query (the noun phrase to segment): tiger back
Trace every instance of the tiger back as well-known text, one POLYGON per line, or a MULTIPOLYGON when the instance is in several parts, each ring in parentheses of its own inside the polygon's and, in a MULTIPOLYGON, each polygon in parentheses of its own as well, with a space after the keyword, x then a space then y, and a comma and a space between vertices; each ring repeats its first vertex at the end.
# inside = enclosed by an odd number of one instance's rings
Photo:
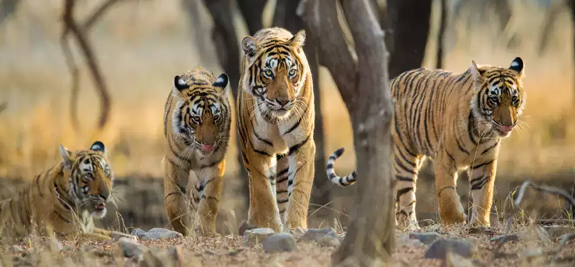
POLYGON ((0 202, 0 236, 4 239, 12 240, 21 238, 31 233, 50 234, 54 233, 57 238, 66 240, 82 238, 89 240, 100 241, 109 240, 112 236, 112 232, 94 227, 93 218, 101 218, 105 216, 107 203, 112 199, 112 188, 114 177, 112 170, 106 157, 106 148, 102 142, 96 141, 89 150, 71 151, 60 145, 60 154, 64 160, 48 170, 34 177, 30 185, 14 197, 0 202))
POLYGON ((227 74, 222 74, 217 78, 202 67, 198 67, 174 77, 172 88, 165 105, 164 122, 164 131, 166 142, 166 153, 163 161, 164 169, 164 202, 169 221, 174 229, 184 235, 189 235, 194 228, 201 235, 215 235, 215 221, 223 185, 223 177, 225 166, 224 158, 229 141, 231 120, 231 111, 226 87, 228 82, 227 74), (187 192, 190 171, 194 172, 198 179, 191 192, 187 192), (193 216, 190 206, 195 212, 195 222, 193 216))
POLYGON ((497 156, 502 139, 509 136, 518 123, 526 102, 522 81, 524 73, 524 65, 522 59, 518 57, 513 60, 509 68, 493 66, 478 66, 473 60, 471 66, 465 73, 457 74, 442 70, 428 70, 423 68, 404 72, 390 82, 392 96, 395 101, 395 113, 392 125, 392 132, 394 143, 394 159, 396 207, 396 223, 402 228, 419 229, 415 212, 416 199, 415 194, 418 171, 425 157, 434 159, 435 184, 441 222, 447 224, 466 222, 466 216, 456 191, 457 171, 468 169, 473 203, 470 223, 474 225, 490 225, 490 215, 496 171, 497 156))

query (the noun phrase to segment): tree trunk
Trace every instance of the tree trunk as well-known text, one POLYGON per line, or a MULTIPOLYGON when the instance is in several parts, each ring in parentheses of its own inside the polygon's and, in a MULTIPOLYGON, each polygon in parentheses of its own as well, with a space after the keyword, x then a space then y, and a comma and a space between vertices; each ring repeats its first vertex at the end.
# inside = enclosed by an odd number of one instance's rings
MULTIPOLYGON (((573 55, 574 65, 575 63, 575 0, 569 0, 568 2, 570 9, 572 17, 572 22, 573 40, 573 55)), ((575 102, 575 86, 574 84, 574 89, 572 97, 573 97, 573 101, 575 102)))
MULTIPOLYGON (((204 0, 204 3, 208 9, 214 21, 213 38, 216 48, 216 52, 221 65, 226 73, 230 78, 230 84, 233 94, 234 100, 237 99, 238 91, 240 67, 240 54, 236 32, 233 21, 233 16, 231 2, 227 0, 204 0)), ((239 134, 236 138, 237 150, 238 178, 240 182, 239 190, 242 196, 245 196, 243 200, 242 207, 249 207, 249 185, 247 172, 244 167, 240 149, 239 134)))
POLYGON ((254 35, 256 32, 264 27, 262 19, 263 15, 263 11, 266 5, 267 0, 237 0, 238 6, 247 24, 250 35, 254 35))
POLYGON ((376 260, 390 261, 395 241, 394 232, 395 226, 393 214, 393 198, 391 172, 391 123, 393 112, 388 85, 387 64, 387 54, 384 41, 384 35, 375 16, 375 11, 370 7, 369 0, 341 0, 341 5, 355 43, 355 49, 348 49, 337 20, 336 0, 308 0, 302 13, 314 39, 329 43, 331 45, 318 47, 320 63, 329 69, 347 106, 351 116, 354 135, 358 176, 355 206, 351 215, 351 223, 343 243, 333 256, 333 265, 369 266, 376 260), (357 52, 356 61, 349 52, 357 52), (345 96, 356 96, 351 98, 345 96))
POLYGON ((441 0, 441 15, 439 28, 438 32, 437 43, 437 49, 436 68, 438 69, 442 69, 443 67, 443 57, 444 57, 443 53, 444 53, 443 49, 445 32, 446 28, 447 18, 447 0, 441 0))
MULTIPOLYGON (((310 203, 316 204, 322 206, 331 203, 331 185, 327 178, 326 169, 324 142, 323 119, 321 109, 321 102, 316 44, 312 38, 308 38, 304 46, 304 50, 310 67, 313 79, 315 114, 315 122, 314 139, 316 147, 313 189, 310 203)), ((294 34, 305 27, 303 20, 295 14, 298 6, 298 1, 286 0, 277 0, 273 21, 273 26, 283 27, 294 34)), ((332 217, 334 214, 327 209, 321 209, 313 215, 322 218, 332 217)), ((309 32, 308 28, 305 32, 309 32)))
POLYGON ((431 8, 432 0, 387 0, 387 9, 390 21, 393 37, 391 38, 392 46, 389 69, 389 77, 393 78, 405 71, 421 67, 425 54, 425 50, 429 32, 431 8))

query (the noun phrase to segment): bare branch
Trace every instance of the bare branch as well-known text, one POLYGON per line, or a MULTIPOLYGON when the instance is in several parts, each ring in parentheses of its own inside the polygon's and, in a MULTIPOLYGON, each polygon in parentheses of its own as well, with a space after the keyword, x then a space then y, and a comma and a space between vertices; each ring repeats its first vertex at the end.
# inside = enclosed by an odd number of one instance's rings
POLYGON ((74 36, 80 47, 80 49, 85 58, 85 62, 88 66, 95 85, 101 99, 101 111, 98 126, 100 129, 104 127, 109 117, 111 103, 106 84, 91 46, 86 37, 83 30, 77 23, 74 18, 74 14, 75 0, 65 0, 64 12, 62 16, 64 24, 64 31, 61 38, 65 38, 69 31, 74 36))
POLYGON ((83 28, 86 30, 90 30, 93 25, 115 4, 119 2, 121 0, 108 0, 100 5, 98 8, 97 7, 93 13, 87 18, 83 24, 83 28))
POLYGON ((7 107, 8 106, 8 102, 4 102, 0 104, 0 113, 4 111, 7 107))

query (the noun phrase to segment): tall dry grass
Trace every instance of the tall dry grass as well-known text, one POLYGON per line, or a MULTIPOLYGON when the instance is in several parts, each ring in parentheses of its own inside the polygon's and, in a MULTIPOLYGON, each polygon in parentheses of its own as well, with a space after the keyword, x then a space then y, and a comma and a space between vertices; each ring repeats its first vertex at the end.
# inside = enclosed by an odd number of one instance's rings
MULTIPOLYGON (((106 129, 99 131, 94 129, 99 109, 99 101, 86 69, 82 66, 79 111, 81 122, 81 132, 74 132, 70 122, 70 77, 59 46, 61 1, 30 0, 24 2, 17 14, 0 27, 0 103, 7 100, 9 108, 0 114, 0 177, 17 177, 28 178, 52 165, 58 160, 57 145, 61 143, 72 149, 87 148, 95 139, 102 140, 108 147, 117 176, 142 175, 161 176, 160 163, 164 153, 163 120, 163 104, 170 90, 171 76, 200 65, 205 66, 217 74, 222 71, 217 62, 213 49, 201 55, 195 48, 198 40, 190 32, 189 22, 178 1, 125 1, 115 8, 89 33, 108 84, 113 103, 111 119, 106 129)), ((507 49, 501 38, 494 34, 488 21, 469 30, 462 27, 462 23, 453 23, 445 44, 448 50, 445 59, 446 69, 463 72, 474 58, 479 64, 509 65, 514 56, 522 56, 526 64, 525 86, 528 96, 524 119, 528 126, 514 133, 512 137, 505 141, 500 153, 498 174, 505 175, 543 176, 548 173, 572 171, 575 164, 575 127, 573 116, 574 108, 572 35, 570 17, 567 11, 560 14, 551 35, 552 41, 548 53, 539 54, 536 49, 543 16, 534 6, 523 5, 513 7, 521 13, 513 17, 508 30, 521 38, 517 49, 507 49)), ((330 153, 340 147, 349 148, 337 165, 341 172, 349 171, 356 165, 349 116, 328 72, 322 68, 320 75, 322 90, 326 153, 330 153)), ((227 154, 227 175, 233 175, 237 170, 235 136, 227 154)), ((435 60, 436 39, 431 37, 424 66, 433 68, 435 60)), ((98 1, 82 1, 78 17, 83 17, 98 1)), ((211 23, 205 12, 201 12, 206 25, 193 28, 209 28, 211 23)), ((436 32, 437 12, 434 11, 432 37, 436 32)), ((246 27, 236 18, 242 36, 246 27)), ((83 60, 75 49, 77 63, 82 64, 83 60)), ((204 38, 211 39, 211 32, 204 32, 204 38)))

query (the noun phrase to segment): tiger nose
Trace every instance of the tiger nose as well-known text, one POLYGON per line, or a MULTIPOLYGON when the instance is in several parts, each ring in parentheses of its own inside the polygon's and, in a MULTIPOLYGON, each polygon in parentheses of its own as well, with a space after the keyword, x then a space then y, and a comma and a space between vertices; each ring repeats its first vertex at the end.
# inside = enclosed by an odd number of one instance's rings
POLYGON ((284 100, 276 99, 276 103, 277 101, 282 107, 288 104, 289 102, 289 100, 284 100))

